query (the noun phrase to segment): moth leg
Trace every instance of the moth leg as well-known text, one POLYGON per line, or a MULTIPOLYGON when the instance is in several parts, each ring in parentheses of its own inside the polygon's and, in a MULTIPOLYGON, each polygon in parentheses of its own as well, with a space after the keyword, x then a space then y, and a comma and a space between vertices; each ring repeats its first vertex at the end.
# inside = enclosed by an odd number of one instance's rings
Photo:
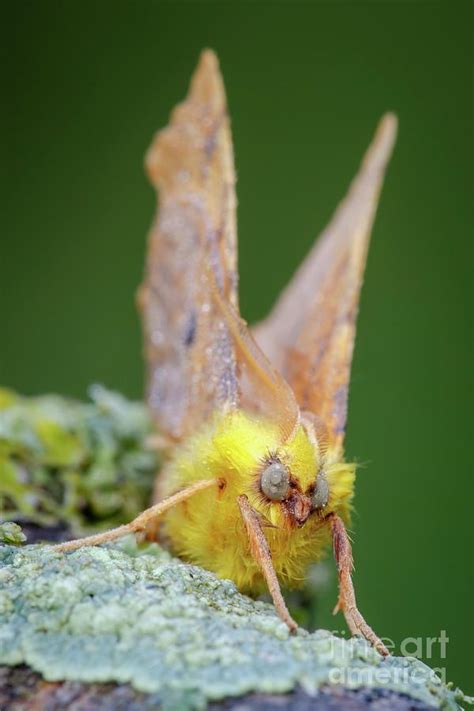
POLYGON ((327 517, 331 526, 333 541, 333 550, 337 565, 339 580, 339 595, 337 604, 334 610, 335 615, 340 609, 345 617, 347 624, 352 635, 361 635, 366 639, 384 656, 388 656, 389 652, 383 643, 367 623, 358 609, 351 574, 353 570, 353 561, 351 545, 344 523, 338 515, 332 513, 327 517))
POLYGON ((127 534, 140 532, 145 530, 149 522, 159 517, 169 509, 191 497, 193 494, 219 484, 215 479, 208 479, 199 481, 184 489, 164 499, 160 502, 143 511, 131 522, 105 532, 51 546, 53 550, 65 552, 74 550, 86 546, 94 546, 113 541, 127 534))
POLYGON ((253 508, 245 495, 241 495, 237 499, 240 510, 249 539, 251 551, 254 558, 259 565, 261 569, 279 617, 286 623, 291 632, 297 629, 297 625, 290 615, 280 589, 279 583, 272 563, 271 554, 268 544, 263 532, 258 514, 253 508))
MULTIPOLYGON (((141 532, 139 540, 151 542, 159 542, 160 521, 160 517, 153 517, 148 523, 145 530, 141 532)), ((153 504, 159 503, 163 498, 163 483, 166 479, 166 464, 163 464, 160 470, 160 474, 156 476, 153 489, 152 500, 153 504)))

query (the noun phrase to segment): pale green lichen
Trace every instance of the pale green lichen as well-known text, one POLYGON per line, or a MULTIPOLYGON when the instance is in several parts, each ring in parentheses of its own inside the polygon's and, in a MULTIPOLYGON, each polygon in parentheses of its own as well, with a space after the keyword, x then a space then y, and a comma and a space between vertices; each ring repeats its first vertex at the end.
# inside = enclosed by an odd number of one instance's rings
POLYGON ((153 428, 144 405, 128 401, 120 395, 97 385, 90 389, 91 403, 81 403, 57 396, 21 397, 9 390, 0 389, 0 520, 26 520, 43 525, 66 523, 77 532, 95 526, 107 527, 130 520, 149 503, 154 480, 158 466, 157 455, 146 445, 153 428))
POLYGON ((5 522, 0 524, 0 543, 8 544, 13 545, 20 545, 26 542, 26 536, 22 531, 20 526, 13 522, 5 522))
POLYGON ((420 661, 394 657, 383 660, 364 640, 340 640, 324 630, 311 634, 300 629, 296 635, 290 635, 270 604, 254 601, 240 594, 233 583, 217 579, 212 573, 176 561, 154 544, 140 554, 133 542, 125 541, 120 548, 88 548, 64 556, 45 547, 29 546, 20 549, 9 546, 0 547, 0 663, 11 665, 25 663, 51 681, 67 679, 90 682, 129 682, 138 690, 159 694, 163 707, 171 709, 203 708, 208 700, 241 695, 251 691, 285 693, 300 685, 309 692, 316 692, 320 685, 338 683, 350 688, 363 686, 393 689, 437 707, 457 709, 456 696, 420 661))

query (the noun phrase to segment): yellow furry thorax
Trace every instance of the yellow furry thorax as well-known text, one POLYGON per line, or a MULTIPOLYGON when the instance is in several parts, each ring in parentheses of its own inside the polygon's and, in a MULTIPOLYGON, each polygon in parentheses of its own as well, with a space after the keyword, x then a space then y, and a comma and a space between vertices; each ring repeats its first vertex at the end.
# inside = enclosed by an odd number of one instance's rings
POLYGON ((272 424, 255 419, 240 411, 218 416, 185 443, 179 446, 160 476, 160 493, 168 495, 202 479, 215 478, 223 484, 198 493, 166 514, 163 521, 163 531, 173 551, 182 558, 214 572, 220 577, 232 579, 242 591, 258 592, 264 587, 262 574, 251 554, 247 535, 237 501, 238 495, 246 495, 251 505, 273 525, 264 529, 271 552, 274 568, 283 585, 296 588, 303 583, 308 565, 321 557, 330 541, 329 527, 315 511, 300 528, 290 526, 280 502, 267 501, 259 489, 260 474, 268 458, 276 455, 286 466, 303 492, 314 486, 319 470, 323 465, 330 493, 324 515, 335 511, 348 521, 354 486, 355 465, 338 460, 330 448, 324 455, 324 462, 318 461, 318 454, 303 426, 299 425, 292 439, 282 445, 278 429, 272 424))

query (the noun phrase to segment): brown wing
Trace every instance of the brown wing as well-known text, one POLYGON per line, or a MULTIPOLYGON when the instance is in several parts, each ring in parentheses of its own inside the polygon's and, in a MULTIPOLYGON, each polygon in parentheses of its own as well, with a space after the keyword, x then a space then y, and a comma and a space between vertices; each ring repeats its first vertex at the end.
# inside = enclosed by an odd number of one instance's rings
POLYGON ((272 419, 280 428, 283 440, 291 436, 300 414, 292 391, 260 351, 238 313, 236 258, 235 185, 232 145, 224 90, 216 56, 208 49, 202 55, 185 102, 175 109, 169 126, 158 133, 145 161, 152 183, 159 192, 159 210, 150 234, 145 279, 139 294, 146 350, 148 403, 161 432, 173 439, 180 439, 192 433, 216 411, 225 411, 240 405, 248 410, 272 419))
POLYGON ((256 327, 255 335, 259 344, 293 389, 300 407, 319 416, 326 425, 330 442, 337 447, 342 447, 347 410, 348 388, 355 335, 356 316, 371 229, 386 167, 395 141, 397 122, 393 115, 388 114, 383 118, 348 194, 335 213, 332 220, 277 302, 268 318, 256 327))
POLYGON ((174 110, 169 125, 158 133, 146 156, 146 167, 152 183, 159 192, 159 209, 149 236, 149 247, 144 282, 139 292, 139 302, 142 314, 147 368, 148 403, 161 432, 175 439, 188 435, 216 409, 235 405, 238 397, 235 354, 228 328, 211 296, 210 273, 225 300, 237 307, 236 227, 235 220, 235 180, 232 145, 225 93, 216 55, 208 50, 203 52, 192 80, 187 99, 174 110))

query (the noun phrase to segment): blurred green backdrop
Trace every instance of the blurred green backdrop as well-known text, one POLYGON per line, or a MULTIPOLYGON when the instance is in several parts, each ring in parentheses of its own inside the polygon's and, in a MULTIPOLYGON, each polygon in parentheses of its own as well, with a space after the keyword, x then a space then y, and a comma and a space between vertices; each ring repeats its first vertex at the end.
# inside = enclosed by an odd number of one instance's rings
MULTIPOLYGON (((2 137, 6 154, 1 269, 1 318, 0 381, 27 394, 55 391, 83 398, 88 384, 96 380, 136 398, 142 394, 141 336, 133 298, 142 273, 146 233, 154 211, 154 196, 143 175, 142 157, 154 131, 165 124, 171 107, 183 97, 201 47, 212 46, 220 56, 230 102, 238 175, 241 293, 242 313, 250 320, 261 317, 308 249, 346 189, 381 114, 390 108, 400 115, 400 135, 376 222, 362 301, 352 384, 347 455, 367 464, 359 473, 355 522, 356 584, 360 606, 375 630, 400 642, 405 637, 436 637, 445 629, 449 638, 446 660, 435 643, 429 664, 446 667, 448 678, 469 688, 471 670, 472 596, 472 468, 471 464, 472 418, 468 400, 471 359, 467 306, 471 293, 469 261, 472 233, 472 113, 470 94, 472 5, 446 2, 226 3, 89 0, 62 2, 43 1, 3 5, 7 68, 2 137)), ((321 605, 321 624, 341 629, 343 620, 329 616, 335 595, 334 583, 321 605)))

